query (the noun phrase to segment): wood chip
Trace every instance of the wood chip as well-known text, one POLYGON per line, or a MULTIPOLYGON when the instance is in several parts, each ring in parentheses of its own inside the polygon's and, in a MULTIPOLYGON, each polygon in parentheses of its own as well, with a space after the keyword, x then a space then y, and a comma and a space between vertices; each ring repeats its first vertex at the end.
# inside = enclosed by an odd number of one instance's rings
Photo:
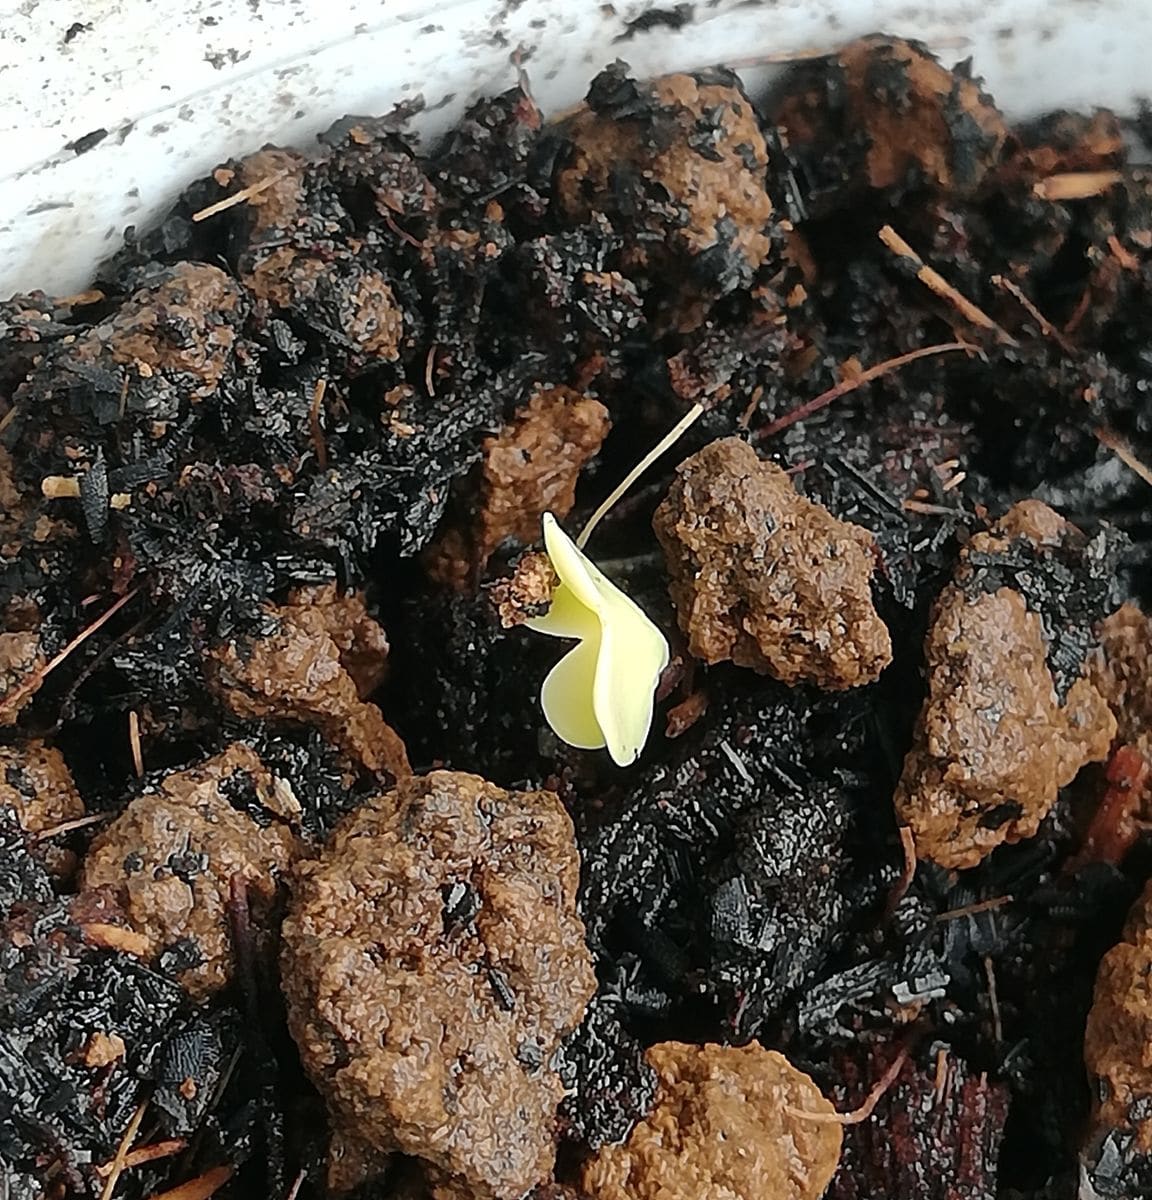
POLYGON ((78 477, 53 475, 45 477, 41 483, 41 494, 46 499, 53 500, 71 498, 78 498, 80 494, 80 481, 78 477))
POLYGON ((327 470, 328 460, 326 444, 321 417, 324 399, 327 388, 327 380, 321 376, 316 383, 309 412, 310 437, 317 457, 317 462, 321 470, 327 470))
POLYGON ((1051 201, 1062 201, 1083 199, 1097 196, 1123 180, 1121 171, 1111 170, 1091 172, 1070 172, 1053 175, 1038 181, 1033 186, 1033 194, 1040 199, 1051 201))
POLYGON ((93 1068, 105 1067, 122 1058, 127 1050, 124 1041, 118 1034, 106 1034, 98 1030, 90 1038, 85 1048, 83 1059, 86 1066, 93 1068))
POLYGON ((80 926, 82 933, 90 943, 101 948, 116 950, 141 958, 151 957, 151 944, 145 936, 133 930, 102 922, 88 922, 80 926))
MULTIPOLYGON (((55 476, 46 476, 41 483, 41 492, 44 498, 50 500, 73 499, 80 497, 80 478, 76 476, 55 476)), ((131 506, 132 496, 127 493, 114 493, 109 499, 109 508, 119 511, 131 506)))
POLYGON ((153 1194, 150 1200, 209 1200, 232 1176, 233 1168, 229 1166, 221 1166, 210 1170, 199 1176, 167 1191, 153 1194))

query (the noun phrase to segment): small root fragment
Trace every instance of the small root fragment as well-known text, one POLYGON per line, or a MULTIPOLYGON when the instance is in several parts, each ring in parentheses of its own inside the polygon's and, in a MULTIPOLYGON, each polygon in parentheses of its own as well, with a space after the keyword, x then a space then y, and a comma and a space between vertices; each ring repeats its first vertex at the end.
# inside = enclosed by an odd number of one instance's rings
POLYGON ((851 1126, 862 1123, 870 1118, 881 1099, 894 1083, 909 1058, 911 1047, 911 1042, 905 1042, 898 1054, 858 1108, 845 1113, 830 1113, 816 1112, 785 1106, 785 1111, 792 1117, 817 1123, 851 1126))
POLYGON ((1109 449, 1127 466, 1146 483, 1152 486, 1152 470, 1138 458, 1124 440, 1111 430, 1105 427, 1100 427, 1095 430, 1095 435, 1100 443, 1109 449))
POLYGON ((756 439, 765 439, 793 425, 860 387, 915 361, 942 354, 961 351, 971 354, 976 348, 961 340, 921 348, 884 361, 859 373, 855 373, 811 400, 783 415, 757 431, 756 439))

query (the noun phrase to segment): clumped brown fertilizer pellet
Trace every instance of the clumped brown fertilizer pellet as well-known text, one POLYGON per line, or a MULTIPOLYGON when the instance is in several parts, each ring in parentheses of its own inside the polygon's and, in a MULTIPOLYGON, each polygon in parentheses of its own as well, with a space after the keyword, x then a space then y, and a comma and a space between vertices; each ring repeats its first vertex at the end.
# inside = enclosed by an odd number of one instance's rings
POLYGON ((475 104, 445 138, 421 145, 405 112, 341 119, 311 149, 259 147, 191 184, 156 228, 133 231, 83 295, 19 295, 0 303, 0 1173, 8 1200, 137 1200, 164 1195, 306 1200, 352 1191, 365 1200, 644 1200, 648 1197, 1033 1200, 1152 1191, 1145 972, 1152 764, 1148 659, 1152 530, 1152 180, 1124 118, 1102 111, 1009 124, 974 73, 899 37, 875 36, 798 64, 762 94, 721 68, 646 80, 614 63, 569 114, 542 114, 524 83, 475 104), (596 525, 586 551, 670 641, 651 736, 632 768, 562 744, 543 717, 538 694, 559 647, 525 625, 548 610, 557 576, 539 544, 546 511, 576 535, 628 471, 689 413, 699 414, 596 525))

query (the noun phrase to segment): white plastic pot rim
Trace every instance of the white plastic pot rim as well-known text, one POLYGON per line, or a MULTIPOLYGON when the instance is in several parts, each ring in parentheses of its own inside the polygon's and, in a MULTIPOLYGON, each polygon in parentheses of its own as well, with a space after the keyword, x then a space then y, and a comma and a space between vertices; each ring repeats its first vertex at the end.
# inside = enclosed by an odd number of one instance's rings
POLYGON ((598 69, 619 56, 640 76, 727 63, 741 66, 832 49, 853 37, 881 30, 924 40, 948 61, 969 57, 1004 110, 1017 118, 1053 108, 1107 106, 1130 112, 1143 87, 1145 49, 1152 44, 1152 6, 1145 0, 1022 0, 990 4, 964 0, 706 0, 687 4, 639 2, 615 5, 586 0, 349 0, 338 6, 310 0, 190 0, 174 5, 139 0, 0 0, 0 231, 0 296, 37 287, 60 294, 84 288, 97 264, 117 247, 125 227, 154 221, 184 185, 222 161, 270 142, 301 147, 342 115, 386 112, 399 101, 422 97, 426 107, 416 124, 429 137, 449 127, 472 99, 513 85, 521 61, 540 104, 552 111, 575 104, 598 69))

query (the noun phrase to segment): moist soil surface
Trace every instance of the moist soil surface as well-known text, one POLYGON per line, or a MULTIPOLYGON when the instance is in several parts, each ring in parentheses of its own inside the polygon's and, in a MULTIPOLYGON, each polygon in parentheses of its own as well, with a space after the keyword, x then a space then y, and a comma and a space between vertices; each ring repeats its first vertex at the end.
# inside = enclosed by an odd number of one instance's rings
POLYGON ((769 93, 752 95, 725 69, 644 81, 619 62, 597 75, 580 110, 552 120, 537 109, 528 82, 476 104, 441 142, 420 145, 404 112, 340 120, 309 153, 267 146, 192 183, 156 228, 132 231, 81 296, 20 295, 0 303, 0 1172, 10 1200, 292 1197, 675 1197, 781 1195, 930 1200, 1072 1200, 1085 1177, 1102 1197, 1138 1197, 1152 1188, 1147 899, 1128 916, 1148 877, 1152 502, 1152 175, 1140 165, 1139 129, 1102 110, 1008 125, 967 64, 950 69, 911 43, 879 36, 794 68, 769 93), (522 625, 548 608, 552 577, 538 550, 546 510, 575 534, 624 474, 695 405, 701 414, 598 524, 586 552, 651 617, 672 644, 646 749, 632 767, 561 743, 543 719, 539 687, 563 648, 522 625), (754 1169, 710 1139, 725 1114, 756 1154, 754 1169), (725 1079, 767 1108, 763 1122, 723 1103, 725 1079), (659 1147, 669 1128, 685 1138, 678 1167, 659 1147), (840 1129, 826 1119, 867 1102, 867 1117, 840 1129))

